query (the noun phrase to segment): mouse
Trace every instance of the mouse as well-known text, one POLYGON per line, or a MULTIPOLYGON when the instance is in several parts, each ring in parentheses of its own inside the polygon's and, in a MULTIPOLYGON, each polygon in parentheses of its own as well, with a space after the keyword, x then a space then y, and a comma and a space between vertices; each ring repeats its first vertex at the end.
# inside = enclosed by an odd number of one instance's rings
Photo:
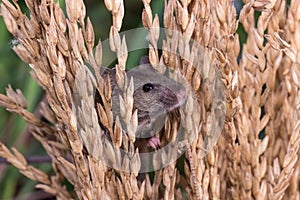
MULTIPOLYGON (((146 146, 156 150, 161 145, 159 140, 155 135, 164 127, 164 120, 167 114, 184 104, 186 97, 185 87, 176 81, 160 73, 151 66, 148 56, 143 56, 140 60, 140 65, 126 72, 129 81, 133 77, 134 90, 133 97, 133 111, 137 110, 138 122, 138 126, 135 134, 137 139, 136 147, 140 147, 138 152, 145 152, 145 145, 139 145, 139 143, 145 144, 144 141, 148 141, 146 146)), ((114 119, 118 114, 120 117, 120 110, 119 95, 122 95, 122 91, 118 86, 116 80, 116 69, 104 68, 101 74, 104 80, 109 77, 112 90, 112 108, 114 119)), ((96 92, 95 97, 95 103, 102 103, 99 93, 96 92)), ((124 130, 125 125, 121 119, 121 124, 124 130)))
MULTIPOLYGON (((138 148, 139 153, 146 153, 152 150, 157 150, 161 145, 160 140, 157 133, 164 127, 165 123, 166 115, 183 105, 186 99, 186 91, 183 85, 165 75, 160 73, 151 66, 148 56, 143 56, 140 60, 140 65, 126 72, 129 81, 132 77, 133 79, 134 90, 133 95, 133 113, 137 108, 138 126, 135 134, 136 138, 134 145, 135 148, 138 148)), ((122 90, 118 87, 116 79, 116 69, 107 68, 102 69, 101 75, 104 80, 109 77, 112 92, 111 96, 112 102, 112 110, 114 118, 118 115, 120 116, 120 110, 119 95, 123 95, 122 90)), ((95 104, 100 103, 103 105, 100 95, 96 90, 95 97, 95 104)), ((139 173, 138 180, 145 180, 145 173, 139 173)), ((125 130, 125 124, 119 116, 122 128, 125 130)), ((149 161, 141 161, 141 164, 145 166, 149 161)), ((101 123, 100 126, 105 129, 101 123)))

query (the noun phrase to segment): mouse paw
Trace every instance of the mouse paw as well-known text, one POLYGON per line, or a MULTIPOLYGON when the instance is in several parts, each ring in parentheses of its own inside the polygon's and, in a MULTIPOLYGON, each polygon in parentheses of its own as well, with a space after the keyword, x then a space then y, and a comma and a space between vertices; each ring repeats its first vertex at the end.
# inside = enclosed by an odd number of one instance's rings
POLYGON ((158 149, 156 148, 160 147, 160 139, 158 137, 154 136, 150 138, 147 142, 147 146, 153 148, 154 149, 158 149))

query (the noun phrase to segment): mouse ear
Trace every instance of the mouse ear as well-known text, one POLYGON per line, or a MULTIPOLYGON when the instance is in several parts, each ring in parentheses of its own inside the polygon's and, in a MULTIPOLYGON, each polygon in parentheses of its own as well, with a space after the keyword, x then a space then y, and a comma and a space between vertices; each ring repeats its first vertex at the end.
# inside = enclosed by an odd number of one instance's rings
POLYGON ((149 58, 149 56, 145 56, 147 55, 143 56, 142 56, 140 60, 140 65, 147 64, 149 64, 150 63, 149 58))
POLYGON ((100 69, 100 73, 103 79, 105 80, 109 77, 110 79, 110 83, 112 91, 113 90, 117 83, 116 80, 116 69, 112 69, 104 67, 101 67, 100 69))

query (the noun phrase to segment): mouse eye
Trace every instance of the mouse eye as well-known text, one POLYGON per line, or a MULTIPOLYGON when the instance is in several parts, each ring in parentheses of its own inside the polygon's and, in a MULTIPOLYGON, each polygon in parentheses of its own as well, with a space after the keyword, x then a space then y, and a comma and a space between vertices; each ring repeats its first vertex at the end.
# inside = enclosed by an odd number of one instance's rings
POLYGON ((153 84, 151 83, 147 83, 143 85, 143 90, 144 92, 148 92, 154 88, 153 84))

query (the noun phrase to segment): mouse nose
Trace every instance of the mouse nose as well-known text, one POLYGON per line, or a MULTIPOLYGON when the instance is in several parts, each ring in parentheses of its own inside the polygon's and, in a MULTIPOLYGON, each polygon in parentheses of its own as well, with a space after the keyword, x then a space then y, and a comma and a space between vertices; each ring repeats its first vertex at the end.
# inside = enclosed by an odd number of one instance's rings
POLYGON ((185 101, 186 95, 186 93, 185 89, 182 89, 178 92, 177 97, 178 99, 180 104, 182 105, 185 101))

